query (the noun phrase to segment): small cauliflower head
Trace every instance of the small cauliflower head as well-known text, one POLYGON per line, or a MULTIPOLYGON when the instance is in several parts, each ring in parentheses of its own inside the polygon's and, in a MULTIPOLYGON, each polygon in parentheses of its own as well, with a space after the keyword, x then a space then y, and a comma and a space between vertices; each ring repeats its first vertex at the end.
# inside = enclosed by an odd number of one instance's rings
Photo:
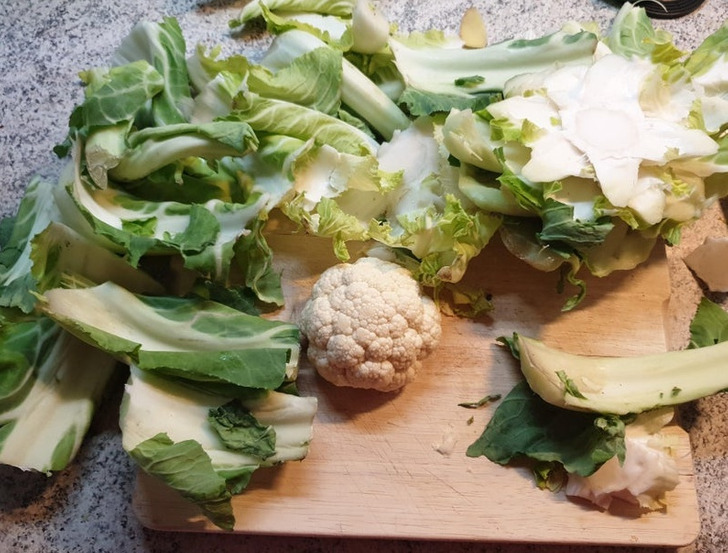
POLYGON ((313 287, 311 296, 301 312, 299 327, 308 340, 307 356, 320 375, 334 385, 373 389, 385 392, 397 390, 414 379, 421 362, 436 348, 441 336, 441 318, 439 310, 433 300, 422 293, 420 286, 408 270, 392 262, 372 257, 364 257, 353 263, 342 263, 325 270, 313 287))

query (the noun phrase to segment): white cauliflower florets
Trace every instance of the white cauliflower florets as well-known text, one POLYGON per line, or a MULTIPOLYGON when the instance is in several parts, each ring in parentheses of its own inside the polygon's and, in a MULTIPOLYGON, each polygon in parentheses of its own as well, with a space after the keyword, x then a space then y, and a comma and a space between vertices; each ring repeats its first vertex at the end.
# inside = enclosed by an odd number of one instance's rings
POLYGON ((390 391, 398 389, 413 380, 422 359, 428 356, 438 344, 441 334, 441 319, 439 311, 433 300, 422 293, 419 285, 407 270, 392 262, 366 257, 354 263, 338 264, 324 271, 314 286, 311 297, 302 310, 299 325, 308 342, 307 356, 321 376, 335 385, 390 391))

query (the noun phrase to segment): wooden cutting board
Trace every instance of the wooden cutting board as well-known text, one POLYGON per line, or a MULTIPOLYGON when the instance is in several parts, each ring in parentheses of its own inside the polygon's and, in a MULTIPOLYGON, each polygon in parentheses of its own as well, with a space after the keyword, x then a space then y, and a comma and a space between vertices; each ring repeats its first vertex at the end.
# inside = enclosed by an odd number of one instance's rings
MULTIPOLYGON (((626 356, 666 350, 665 312, 670 286, 664 251, 656 251, 650 262, 635 270, 600 279, 589 278, 587 299, 574 311, 562 314, 561 307, 572 289, 559 296, 556 290, 558 274, 539 272, 505 253, 495 242, 468 269, 468 280, 492 294, 495 311, 478 321, 446 317, 441 346, 425 363, 416 381, 396 395, 333 387, 316 376, 304 358, 298 382, 302 394, 318 396, 319 407, 309 456, 302 462, 256 471, 248 491, 234 499, 237 532, 262 534, 498 541, 682 546, 693 541, 698 533, 699 521, 688 435, 677 426, 671 427, 681 476, 680 485, 668 495, 668 509, 640 516, 625 504, 607 513, 559 494, 537 489, 529 472, 492 463, 485 458, 468 458, 464 451, 480 435, 496 404, 475 410, 460 408, 457 403, 475 401, 488 394, 507 394, 519 376, 517 364, 494 339, 514 331, 543 338, 547 343, 576 353, 626 356)), ((277 316, 294 321, 320 271, 336 262, 330 251, 330 241, 299 235, 279 235, 269 238, 285 284, 287 307, 277 316)), ((132 501, 141 523, 150 528, 171 531, 217 531, 191 504, 153 478, 140 473, 132 501)))

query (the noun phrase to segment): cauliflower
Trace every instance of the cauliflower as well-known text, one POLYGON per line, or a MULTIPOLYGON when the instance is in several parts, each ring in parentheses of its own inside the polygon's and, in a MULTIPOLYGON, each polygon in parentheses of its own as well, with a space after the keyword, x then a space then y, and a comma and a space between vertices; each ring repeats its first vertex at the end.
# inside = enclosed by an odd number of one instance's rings
POLYGON ((389 391, 397 390, 414 379, 422 360, 434 350, 441 336, 441 315, 433 300, 423 294, 418 284, 408 270, 392 262, 372 257, 364 257, 353 263, 341 263, 324 271, 314 286, 311 297, 302 310, 299 323, 302 332, 308 340, 307 357, 322 377, 335 385, 389 391))

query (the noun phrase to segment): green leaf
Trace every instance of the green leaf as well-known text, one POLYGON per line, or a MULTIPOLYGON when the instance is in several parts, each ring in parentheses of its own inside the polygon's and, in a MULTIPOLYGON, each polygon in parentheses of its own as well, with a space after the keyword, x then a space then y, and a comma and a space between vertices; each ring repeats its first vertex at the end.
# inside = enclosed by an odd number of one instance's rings
POLYGON ((6 440, 12 433, 14 429, 15 424, 14 420, 6 423, 0 423, 0 452, 4 446, 6 440))
POLYGON ((127 355, 143 369, 192 381, 230 383, 238 386, 274 389, 282 383, 290 354, 287 350, 281 349, 250 348, 234 350, 217 349, 212 351, 153 351, 139 350, 135 352, 129 351, 129 345, 123 341, 119 341, 120 347, 114 347, 114 338, 110 336, 105 341, 98 333, 90 331, 87 335, 100 346, 107 344, 103 349, 122 358, 127 355))
POLYGON ((232 495, 228 489, 225 478, 215 472, 210 458, 199 443, 193 440, 186 440, 175 443, 165 434, 161 433, 140 443, 128 452, 144 471, 161 480, 184 497, 198 506, 213 523, 225 530, 232 530, 235 522, 231 501, 232 495))
MULTIPOLYGON (((354 4, 354 0, 265 0, 265 7, 272 11, 279 11, 308 12, 340 16, 346 16, 351 17, 352 11, 354 4)), ((262 4, 259 0, 253 0, 245 5, 237 17, 228 22, 231 28, 239 27, 263 15, 262 4)))
POLYGON ((149 218, 143 219, 121 220, 121 230, 127 233, 143 237, 153 237, 157 228, 158 219, 154 216, 149 218))
POLYGON ((318 145, 328 144, 339 152, 362 156, 375 152, 378 145, 372 138, 358 129, 330 115, 287 101, 268 98, 251 92, 237 95, 231 116, 247 123, 257 132, 288 136, 306 141, 311 140, 318 145))
POLYGON ((513 39, 491 44, 483 48, 473 49, 458 48, 430 43, 417 45, 398 36, 388 42, 399 70, 408 88, 415 89, 423 92, 467 97, 471 94, 486 92, 501 92, 506 82, 515 76, 550 69, 554 64, 565 65, 590 63, 599 39, 594 34, 580 29, 564 26, 564 28, 550 34, 530 40, 522 39, 513 39), (474 74, 483 78, 476 83, 471 81, 469 87, 457 86, 458 79, 470 79, 474 74))
POLYGON ((703 296, 700 301, 695 314, 690 325, 690 337, 689 348, 697 348, 710 346, 728 340, 728 313, 718 304, 703 296))
POLYGON ((255 66, 246 82, 250 90, 262 96, 293 102, 335 117, 341 105, 342 63, 342 52, 324 46, 302 54, 294 59, 290 64, 273 73, 259 66, 255 66))
POLYGON ((220 283, 205 278, 196 280, 191 291, 191 295, 195 295, 201 298, 217 302, 251 315, 259 315, 261 311, 256 304, 256 297, 252 290, 244 286, 231 286, 225 283, 220 283))
POLYGON ((2 252, 10 242, 11 240, 13 229, 15 225, 16 220, 16 216, 8 216, 0 219, 0 252, 2 252))
POLYGON ((289 362, 298 358, 299 334, 296 325, 263 319, 214 302, 193 298, 160 297, 135 295, 110 281, 98 286, 82 289, 55 289, 47 292, 42 306, 43 312, 80 338, 127 362, 131 360, 142 368, 183 377, 193 380, 229 383, 244 387, 275 389, 284 381, 290 369, 289 362))
POLYGON ((243 466, 233 469, 221 469, 217 471, 219 475, 225 479, 228 488, 231 494, 235 495, 243 493, 248 486, 257 467, 252 465, 250 466, 243 466))
POLYGON ((53 332, 53 326, 49 319, 38 322, 33 320, 19 323, 3 322, 0 326, 0 411, 8 411, 22 403, 29 393, 34 381, 33 375, 38 346, 42 344, 47 332, 53 332))
POLYGON ((53 449, 48 470, 51 471, 56 471, 64 469, 71 461, 75 456, 78 446, 77 442, 78 438, 77 431, 74 427, 69 427, 64 435, 62 435, 53 449))
POLYGON ((285 10, 272 11, 266 3, 259 3, 266 29, 271 34, 279 37, 293 30, 298 30, 314 37, 339 50, 344 52, 350 49, 353 43, 351 28, 351 20, 349 16, 334 15, 329 13, 302 12, 285 10))
POLYGON ((515 331, 510 337, 506 336, 499 336, 496 340, 498 343, 508 348, 511 354, 516 360, 520 360, 520 351, 518 345, 518 335, 515 331))
POLYGON ((164 89, 164 81, 162 75, 145 60, 139 60, 126 65, 110 68, 107 74, 101 74, 91 71, 82 74, 87 87, 85 100, 80 106, 82 117, 83 127, 87 132, 99 127, 113 126, 119 123, 132 121, 148 101, 164 89))
MULTIPOLYGON (((543 209, 545 202, 542 189, 527 184, 519 177, 504 165, 502 174, 498 176, 497 180, 511 193, 519 205, 527 211, 538 213, 543 209)), ((503 153, 502 149, 497 149, 495 153, 499 158, 503 159, 503 153)))
POLYGON ((520 124, 515 123, 507 118, 491 118, 489 122, 491 131, 491 140, 496 141, 511 142, 509 141, 523 142, 525 138, 523 132, 532 127, 527 120, 520 124))
POLYGON ((167 125, 186 122, 188 118, 186 112, 192 102, 186 62, 186 44, 178 20, 167 16, 161 23, 143 21, 137 24, 116 50, 112 59, 113 65, 122 66, 145 61, 152 65, 163 78, 164 87, 152 100, 151 116, 155 125, 167 125))
POLYGON ((206 159, 217 159, 229 156, 242 156, 256 149, 258 144, 257 137, 249 125, 242 121, 215 121, 210 123, 200 124, 189 124, 185 123, 155 127, 150 127, 130 133, 126 138, 129 148, 122 153, 116 165, 109 170, 109 176, 114 180, 121 182, 130 182, 141 179, 170 164, 181 162, 190 157, 200 157, 206 159))
POLYGON ((56 287, 69 286, 70 282, 87 282, 94 284, 111 280, 134 292, 147 293, 162 293, 164 287, 144 272, 131 266, 123 257, 96 243, 90 241, 67 226, 54 222, 34 237, 31 244, 32 274, 37 282, 37 290, 41 293, 56 287))
POLYGON ((105 390, 115 366, 115 361, 110 357, 78 340, 45 317, 26 317, 16 321, 5 319, 0 321, 0 442, 0 463, 30 470, 48 473, 65 468, 75 456, 88 429, 97 404, 105 390))
POLYGON ((238 401, 231 401, 221 406, 210 410, 209 419, 210 424, 227 448, 246 453, 265 460, 275 454, 276 434, 274 427, 260 424, 247 408, 238 401))
POLYGON ((539 488, 555 492, 561 490, 568 480, 568 474, 558 462, 546 462, 541 461, 534 463, 532 470, 536 483, 539 488))
POLYGON ((182 214, 189 217, 189 222, 187 227, 182 231, 174 234, 167 232, 164 236, 164 240, 167 244, 174 245, 174 248, 184 254, 200 252, 213 243, 220 231, 220 222, 210 210, 205 206, 197 204, 193 204, 187 208, 183 208, 180 210, 182 214))
POLYGON ((316 399, 270 391, 239 387, 234 395, 221 394, 190 382, 151 374, 132 365, 122 399, 119 422, 122 433, 122 446, 148 473, 161 479, 202 508, 204 513, 222 528, 231 529, 234 523, 230 500, 233 494, 243 493, 256 469, 305 458, 308 452, 317 405, 316 399), (270 455, 269 445, 274 445, 275 451, 270 455))
POLYGON ((561 409, 544 402, 530 389, 525 381, 520 381, 501 402, 479 438, 469 446, 466 453, 470 457, 486 456, 490 461, 505 465, 522 458, 527 458, 537 462, 559 462, 568 472, 586 476, 592 474, 605 462, 616 455, 622 461, 625 453, 624 436, 625 424, 619 417, 599 415, 561 409))
POLYGON ((692 76, 700 76, 705 74, 714 69, 716 64, 728 54, 728 26, 724 25, 705 39, 689 56, 684 64, 685 69, 689 71, 692 76))
POLYGON ((459 198, 452 194, 446 194, 444 206, 439 210, 434 206, 425 209, 402 213, 396 221, 402 228, 402 232, 398 233, 392 231, 392 226, 386 223, 372 224, 370 228, 370 234, 374 239, 393 247, 407 247, 421 262, 415 273, 416 279, 428 286, 438 286, 443 282, 460 282, 470 261, 483 250, 498 229, 502 221, 500 216, 480 211, 467 209, 459 198))
POLYGON ((31 239, 53 220, 61 219, 53 196, 55 185, 36 176, 31 180, 20 203, 17 213, 12 219, 5 219, 3 242, 0 252, 0 307, 16 307, 27 313, 32 311, 37 300, 33 294, 36 289, 36 283, 31 271, 31 239))
POLYGON ((605 217, 592 221, 582 221, 574 218, 574 207, 549 198, 544 201, 542 212, 543 227, 538 237, 545 242, 559 241, 574 246, 589 246, 602 243, 614 226, 610 219, 605 217))
POLYGON ((259 220, 253 224, 250 232, 240 237, 234 246, 234 262, 242 273, 245 286, 254 292, 255 296, 265 303, 278 306, 283 306, 284 302, 280 273, 276 271, 273 265, 273 252, 265 239, 263 233, 265 221, 259 220))
POLYGON ((406 87, 399 97, 398 102, 406 107, 411 116, 416 117, 441 113, 448 113, 452 110, 464 110, 469 109, 476 111, 483 109, 491 103, 502 99, 502 93, 485 92, 471 95, 466 97, 452 94, 429 92, 406 87))
POLYGON ((186 267, 200 272, 203 277, 226 283, 236 241, 245 234, 247 225, 255 225, 259 218, 269 210, 280 195, 284 193, 283 186, 290 183, 285 179, 273 177, 270 182, 262 175, 260 190, 254 190, 246 199, 246 203, 234 203, 213 199, 201 204, 187 204, 172 200, 155 202, 136 197, 114 186, 101 190, 88 184, 87 179, 77 177, 66 183, 79 210, 87 220, 96 234, 115 244, 127 254, 131 264, 135 266, 141 258, 148 253, 163 254, 179 253, 183 257, 186 267), (271 190, 265 189, 272 182, 271 190))
POLYGON ((581 262, 577 257, 572 255, 560 268, 560 279, 557 285, 557 291, 562 294, 564 287, 564 283, 568 283, 577 288, 576 293, 567 300, 562 308, 564 312, 569 311, 579 305, 586 295, 587 288, 586 281, 578 277, 577 274, 581 266, 581 262))
POLYGON ((604 41, 613 52, 627 58, 634 56, 650 59, 656 63, 669 63, 681 58, 683 54, 673 43, 670 34, 663 30, 656 30, 653 25, 644 8, 625 3, 618 13, 613 22, 610 30, 604 41))
POLYGON ((74 109, 69 119, 69 134, 65 141, 54 148, 54 152, 60 157, 65 157, 70 151, 72 142, 78 135, 85 136, 95 129, 133 121, 149 100, 163 90, 165 82, 161 74, 146 61, 141 60, 119 67, 113 67, 106 72, 88 71, 80 74, 87 86, 86 97, 83 103, 74 109))
POLYGON ((484 82, 485 78, 479 75, 473 75, 475 76, 460 77, 455 80, 455 85, 462 87, 470 87, 475 86, 484 82))
POLYGON ((557 371, 556 373, 559 379, 564 385, 565 393, 581 399, 586 399, 584 395, 580 392, 574 381, 563 371, 557 371))
POLYGON ((368 236, 367 230, 362 221, 354 215, 344 212, 333 198, 323 197, 315 206, 313 213, 309 212, 304 206, 305 199, 303 195, 298 195, 281 206, 283 213, 294 222, 305 227, 318 236, 331 237, 334 252, 337 258, 343 262, 351 258, 345 243, 351 240, 366 240, 368 236))
POLYGON ((124 183, 124 190, 137 197, 152 202, 160 202, 174 200, 187 204, 203 204, 210 200, 219 200, 236 203, 244 203, 248 193, 246 188, 247 182, 236 170, 238 158, 227 157, 220 160, 208 161, 202 158, 188 158, 166 166, 137 181, 124 183))

